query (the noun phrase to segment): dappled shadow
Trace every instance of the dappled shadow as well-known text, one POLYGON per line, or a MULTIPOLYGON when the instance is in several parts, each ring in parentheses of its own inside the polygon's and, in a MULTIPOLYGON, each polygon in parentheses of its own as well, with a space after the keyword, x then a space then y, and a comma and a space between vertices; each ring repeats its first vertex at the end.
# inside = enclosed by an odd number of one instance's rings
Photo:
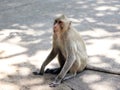
POLYGON ((22 63, 18 65, 12 65, 15 67, 19 68, 16 72, 16 73, 9 75, 8 75, 5 77, 1 79, 0 78, 1 85, 0 85, 3 90, 5 89, 20 90, 20 89, 25 90, 29 90, 31 88, 33 90, 35 89, 32 87, 39 86, 39 88, 44 87, 49 88, 48 84, 51 82, 50 79, 50 78, 54 77, 51 75, 37 76, 31 75, 33 74, 29 72, 32 72, 28 70, 31 68, 31 71, 34 67, 35 69, 35 67, 27 62, 28 63, 22 63), (6 85, 7 87, 7 88, 5 87, 6 85))
MULTIPOLYGON (((0 2, 0 52, 4 50, 4 52, 0 54, 0 63, 1 67, 0 72, 1 73, 0 80, 3 84, 8 82, 9 83, 16 85, 21 87, 24 86, 23 89, 24 90, 30 89, 27 87, 37 86, 41 85, 46 86, 46 79, 49 79, 49 75, 44 77, 42 81, 39 81, 41 78, 34 76, 32 76, 31 72, 35 70, 37 69, 35 68, 40 68, 41 64, 48 54, 51 47, 52 37, 52 27, 54 18, 60 13, 63 13, 72 19, 74 19, 73 22, 73 26, 79 31, 85 41, 87 45, 87 50, 89 57, 89 64, 95 67, 98 67, 104 69, 108 69, 113 70, 117 72, 120 72, 119 67, 120 69, 120 60, 119 62, 120 54, 120 44, 119 40, 120 36, 120 1, 118 0, 109 0, 109 2, 106 0, 83 0, 85 1, 73 0, 68 1, 66 0, 62 0, 56 1, 58 0, 48 1, 34 0, 33 2, 32 0, 26 1, 25 0, 19 1, 20 0, 14 1, 9 1, 5 0, 0 2), (28 82, 29 78, 32 82, 24 85, 19 82, 28 82), (29 73, 24 74, 23 70, 25 70, 29 73), (81 22, 75 22, 74 20, 77 20, 81 22), (20 72, 18 71, 21 70, 20 72)), ((86 81, 85 83, 84 79, 82 83, 87 85, 84 86, 87 88, 82 90, 91 90, 95 89, 89 84, 94 84, 97 82, 91 82, 86 84, 86 81)), ((117 90, 117 88, 114 82, 112 84, 114 88, 111 90, 117 90)), ((98 80, 97 83, 99 82, 103 82, 104 80, 108 81, 110 81, 105 79, 107 78, 102 78, 102 80, 98 80)), ((54 67, 58 66, 54 63, 50 65, 53 65, 54 67)), ((80 87, 76 83, 76 87, 80 87)), ((80 80, 78 84, 82 81, 80 80)), ((18 90, 16 89, 11 89, 14 90, 18 90)), ((80 89, 76 89, 74 90, 78 90, 80 89)))
POLYGON ((116 50, 120 50, 120 46, 116 44, 115 44, 110 48, 116 50))
POLYGON ((101 90, 119 90, 119 87, 117 86, 119 83, 119 75, 106 74, 94 71, 91 71, 88 70, 84 71, 81 73, 77 75, 78 76, 70 80, 68 80, 65 82, 64 83, 69 86, 73 88, 75 90, 80 90, 78 89, 85 90, 97 90, 95 89, 99 90, 103 89, 101 90), (114 83, 118 82, 117 83, 117 84, 114 83))
MULTIPOLYGON (((50 47, 50 38, 52 34, 52 25, 53 19, 57 14, 61 13, 65 13, 68 17, 73 18, 75 18, 79 20, 82 20, 81 23, 74 23, 74 25, 81 33, 87 31, 92 30, 96 31, 96 29, 99 29, 97 33, 99 33, 100 29, 106 31, 104 32, 109 34, 114 33, 113 35, 107 36, 102 35, 95 37, 91 35, 87 35, 88 40, 86 40, 86 42, 90 40, 88 39, 102 39, 102 37, 107 38, 115 35, 119 35, 116 33, 119 32, 119 18, 120 20, 119 13, 120 9, 119 4, 120 2, 116 0, 117 1, 113 1, 107 2, 105 0, 101 1, 90 1, 92 0, 86 1, 88 0, 82 1, 71 1, 67 3, 63 3, 66 1, 54 1, 56 2, 48 1, 42 1, 42 4, 40 1, 36 0, 33 2, 16 2, 18 4, 14 4, 16 3, 14 2, 1 2, 7 5, 9 7, 0 6, 2 7, 1 12, 1 21, 5 21, 0 23, 1 28, 0 26, 1 31, 6 31, 7 33, 7 35, 7 36, 1 39, 1 42, 5 42, 10 40, 8 39, 11 39, 19 37, 20 39, 19 43, 20 42, 34 42, 36 41, 38 43, 32 43, 25 45, 23 45, 20 43, 23 47, 29 48, 28 51, 29 49, 28 53, 29 55, 29 52, 34 51, 33 54, 37 50, 45 49, 49 49, 50 47), (37 6, 37 8, 35 7, 31 7, 31 3, 33 6, 37 6), (58 3, 61 3, 57 6, 54 6, 58 3), (9 16, 6 16, 7 13, 9 13, 9 16), (19 7, 23 5, 25 6, 21 7, 19 7), (51 4, 51 6, 48 5, 51 4), (52 8, 52 13, 51 11, 52 8)), ((2 37, 6 33, 0 33, 3 35, 1 35, 2 37)))

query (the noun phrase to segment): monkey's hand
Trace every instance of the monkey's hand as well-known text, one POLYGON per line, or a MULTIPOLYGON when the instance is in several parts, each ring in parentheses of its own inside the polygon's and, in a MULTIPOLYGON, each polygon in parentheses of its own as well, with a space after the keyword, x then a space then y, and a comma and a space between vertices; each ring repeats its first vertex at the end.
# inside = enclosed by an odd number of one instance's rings
POLYGON ((43 73, 39 72, 33 72, 34 75, 43 75, 43 73))

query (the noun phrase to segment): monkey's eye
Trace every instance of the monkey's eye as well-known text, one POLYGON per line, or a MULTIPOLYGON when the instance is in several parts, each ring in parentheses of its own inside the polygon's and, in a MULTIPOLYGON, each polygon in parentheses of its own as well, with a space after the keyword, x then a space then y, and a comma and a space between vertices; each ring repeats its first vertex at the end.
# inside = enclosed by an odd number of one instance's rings
POLYGON ((57 20, 55 20, 54 23, 55 25, 57 22, 57 20))
POLYGON ((60 21, 57 23, 61 24, 64 22, 60 21))

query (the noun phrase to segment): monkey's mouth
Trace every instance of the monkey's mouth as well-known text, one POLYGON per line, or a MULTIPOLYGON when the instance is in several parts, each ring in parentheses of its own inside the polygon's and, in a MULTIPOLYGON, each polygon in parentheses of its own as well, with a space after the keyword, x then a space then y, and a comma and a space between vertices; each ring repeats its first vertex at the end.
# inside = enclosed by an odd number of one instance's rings
POLYGON ((57 30, 53 30, 55 34, 56 31, 57 30))
POLYGON ((59 32, 57 30, 53 29, 53 32, 55 33, 59 32))

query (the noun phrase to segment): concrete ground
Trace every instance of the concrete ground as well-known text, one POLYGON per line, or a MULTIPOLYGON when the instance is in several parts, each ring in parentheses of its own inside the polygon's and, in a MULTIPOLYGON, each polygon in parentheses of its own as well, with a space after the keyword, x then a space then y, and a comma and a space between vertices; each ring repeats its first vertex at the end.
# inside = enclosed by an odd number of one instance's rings
MULTIPOLYGON (((120 90, 120 1, 118 0, 60 0, 0 0, 0 90, 120 90), (50 88, 49 83, 54 79, 55 75, 46 74, 43 76, 36 76, 32 75, 32 72, 39 69, 42 63, 45 59, 49 53, 51 49, 52 31, 53 19, 61 13, 66 15, 73 21, 73 25, 79 32, 82 36, 86 43, 88 53, 89 57, 88 66, 94 69, 100 70, 104 70, 110 72, 117 73, 115 74, 105 73, 97 71, 90 70, 86 70, 79 74, 74 78, 63 82, 62 84, 55 88, 50 88)), ((52 63, 50 63, 47 67, 53 68, 58 66, 56 58, 52 63)))

